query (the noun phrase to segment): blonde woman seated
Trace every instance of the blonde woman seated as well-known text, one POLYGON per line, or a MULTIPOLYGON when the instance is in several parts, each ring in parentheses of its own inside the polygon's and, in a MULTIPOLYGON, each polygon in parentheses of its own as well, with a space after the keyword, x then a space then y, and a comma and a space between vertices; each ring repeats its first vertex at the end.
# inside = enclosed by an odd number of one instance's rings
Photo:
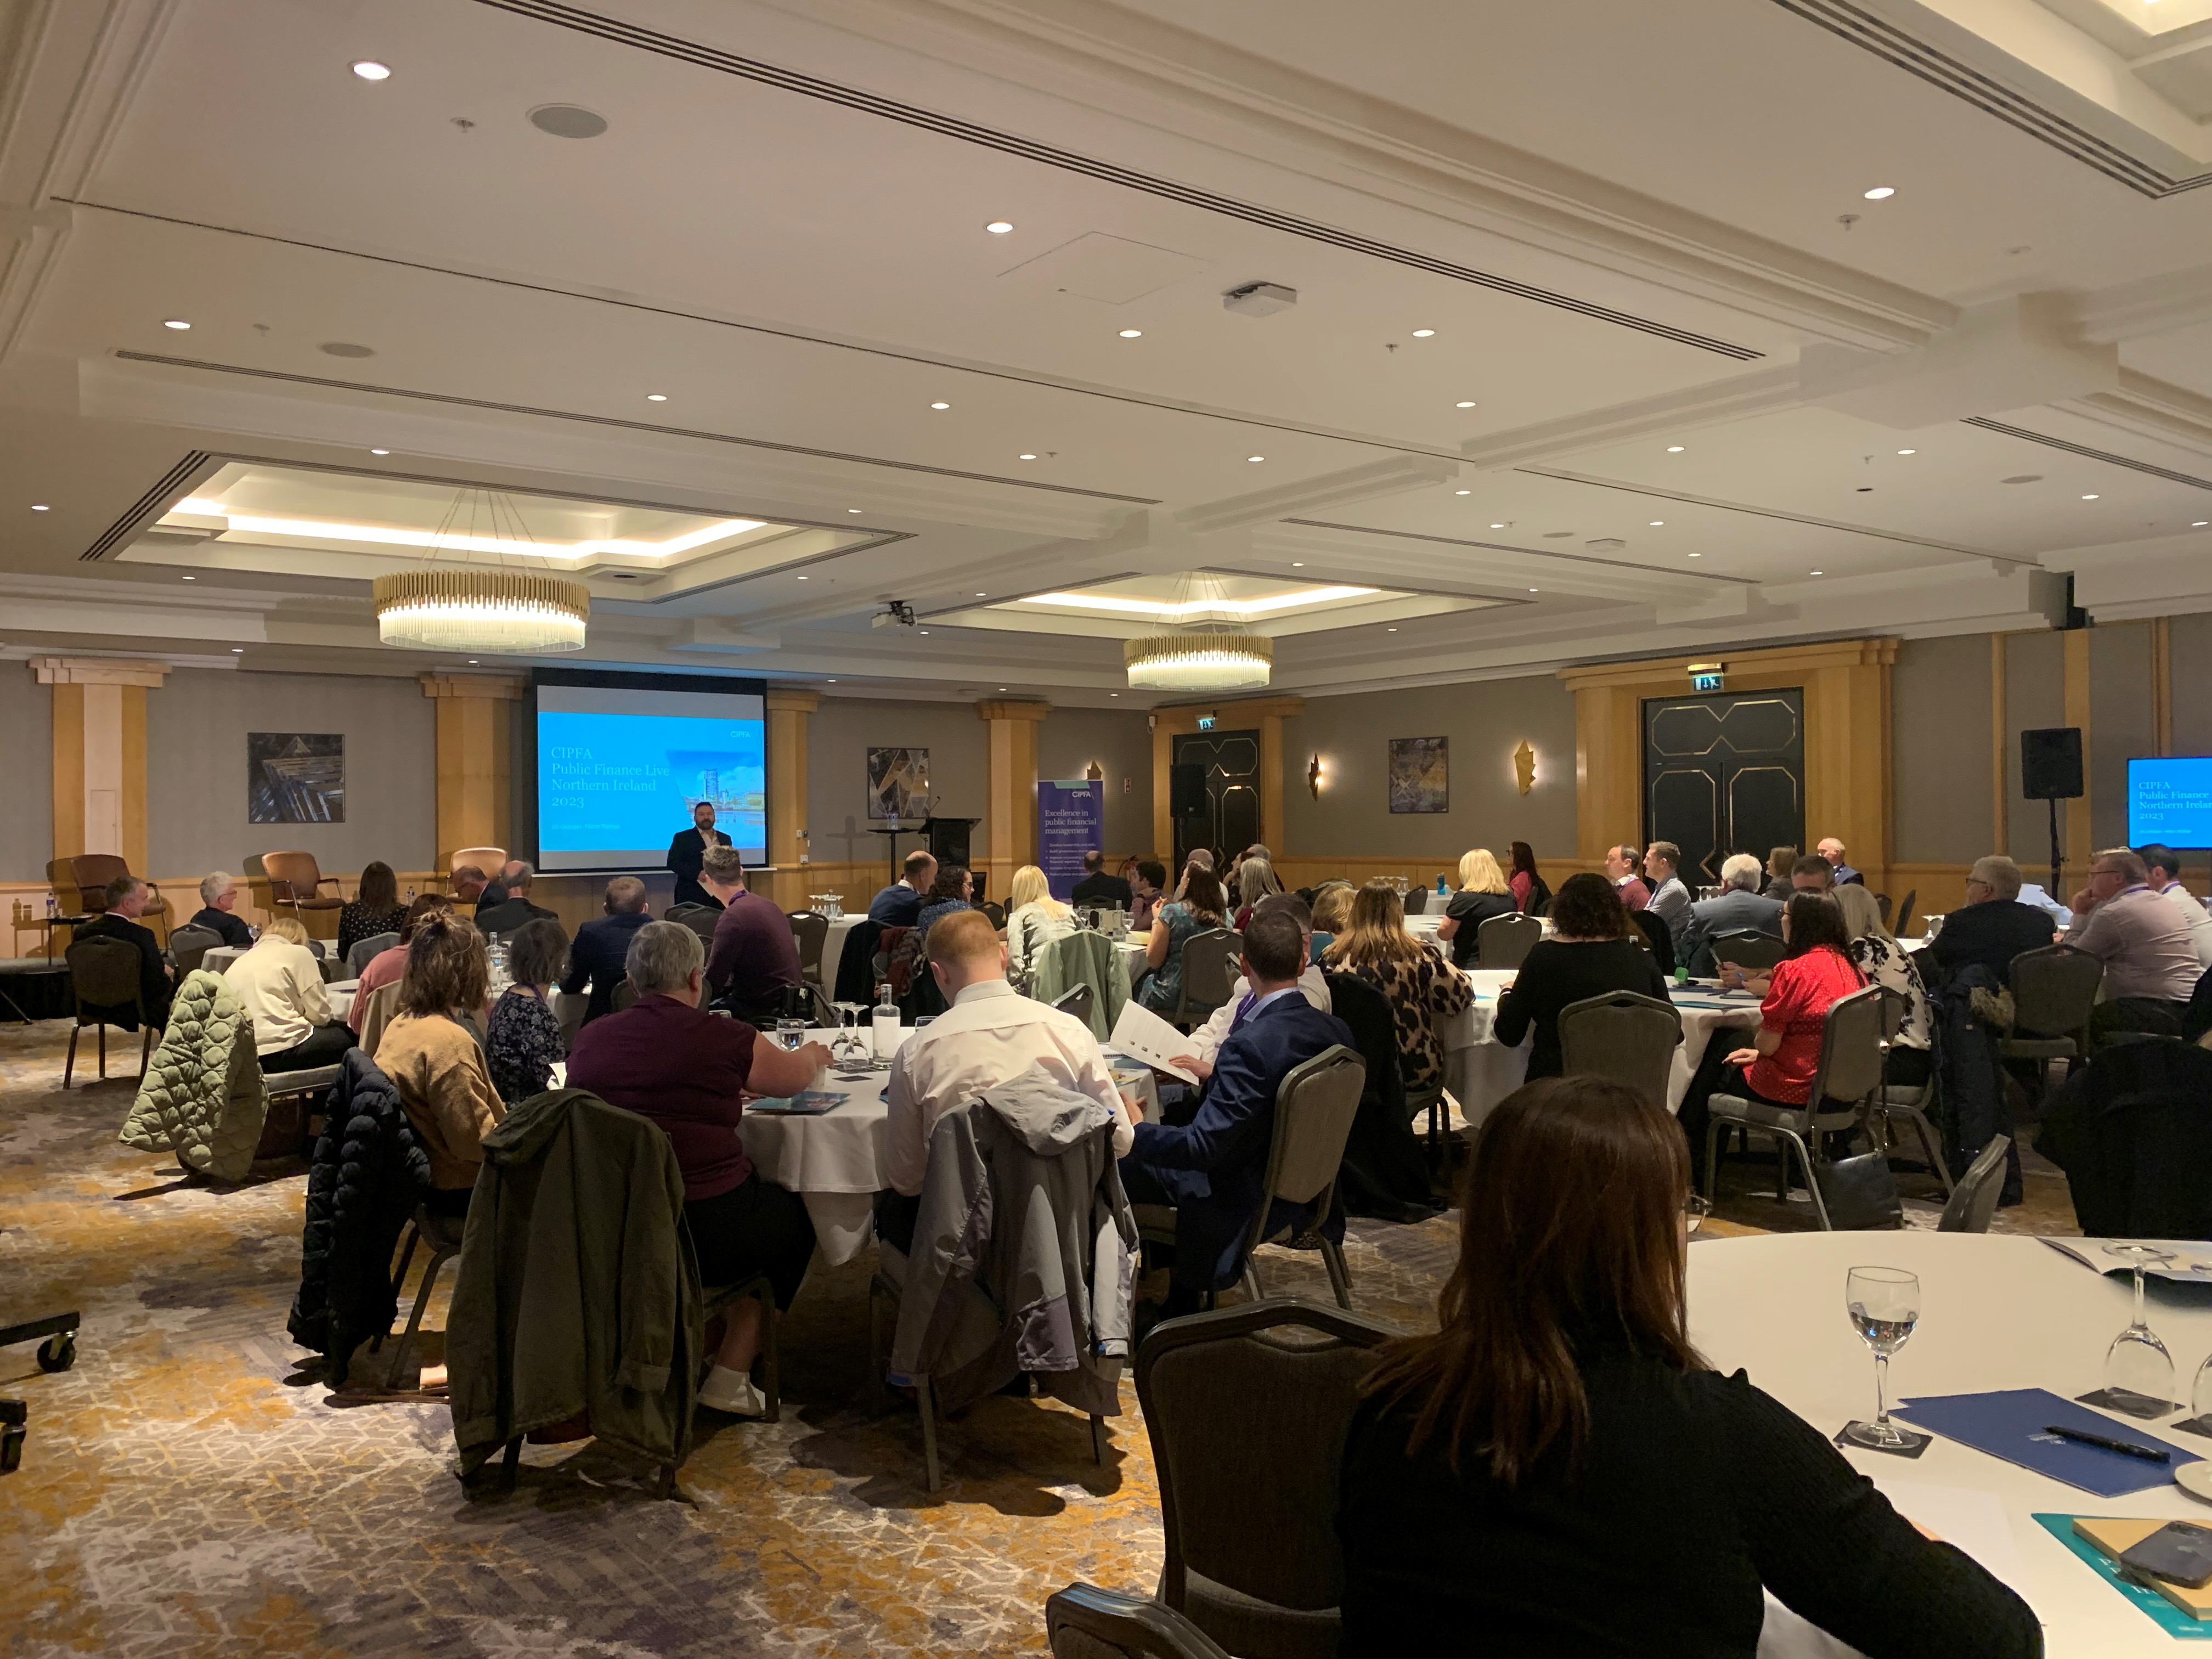
POLYGON ((1237 867, 1236 879, 1238 908, 1234 925, 1240 931, 1248 924, 1255 909, 1262 899, 1285 891, 1282 884, 1267 859, 1255 856, 1245 858, 1237 867))
POLYGON ((1017 990, 1026 994, 1043 948, 1071 935, 1076 927, 1072 910, 1050 894, 1047 877, 1040 867, 1031 865, 1018 868, 1010 884, 1006 933, 1007 976, 1017 990))
POLYGON ((1415 939, 1406 928, 1401 901, 1392 886, 1376 880, 1360 889, 1353 900, 1348 929, 1334 938, 1322 958, 1328 968, 1356 975, 1379 988, 1391 1004, 1404 1083, 1408 1091, 1425 1092, 1441 1088, 1443 1081, 1443 1050, 1436 1020, 1465 1012, 1472 1005, 1472 988, 1431 944, 1415 939))
POLYGON ((489 1070, 482 1033, 489 976, 485 943, 471 921, 450 911, 439 911, 419 920, 399 984, 397 1014, 383 1030, 374 1059, 398 1091, 410 1123, 428 1153, 433 1190, 428 1203, 434 1214, 463 1216, 483 1159, 483 1136, 503 1120, 507 1110, 489 1070))
POLYGON ((1458 871, 1458 890, 1451 898, 1437 931, 1439 941, 1451 945, 1453 965, 1462 969, 1478 966, 1478 937, 1481 924, 1494 916, 1516 913, 1522 907, 1493 854, 1488 849, 1474 848, 1463 854, 1458 871))
POLYGON ((307 947, 307 933, 296 918, 281 915, 264 925, 253 946, 228 964, 223 976, 252 1018, 258 1064, 264 1073, 295 1072, 337 1064, 353 1044, 353 1032, 335 1018, 317 960, 307 947))

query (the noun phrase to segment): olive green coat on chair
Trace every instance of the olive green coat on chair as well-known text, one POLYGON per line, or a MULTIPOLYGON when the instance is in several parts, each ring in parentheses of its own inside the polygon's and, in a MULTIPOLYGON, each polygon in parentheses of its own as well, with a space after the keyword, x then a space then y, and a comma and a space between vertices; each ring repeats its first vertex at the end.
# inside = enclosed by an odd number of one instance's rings
POLYGON ((692 1244, 683 1220, 683 1178, 667 1135, 647 1120, 611 1106, 584 1090, 550 1091, 519 1104, 482 1141, 485 1158, 470 1205, 446 1337, 451 1412, 464 1474, 513 1437, 585 1415, 593 1437, 653 1463, 680 1465, 689 1450, 693 1399, 703 1345, 702 1295, 692 1244))
POLYGON ((147 1152, 173 1151, 182 1166, 227 1183, 243 1180, 249 1171, 269 1109, 257 1055, 252 1022, 240 998, 222 977, 204 969, 191 972, 173 997, 170 1016, 118 1139, 125 1145, 147 1152))

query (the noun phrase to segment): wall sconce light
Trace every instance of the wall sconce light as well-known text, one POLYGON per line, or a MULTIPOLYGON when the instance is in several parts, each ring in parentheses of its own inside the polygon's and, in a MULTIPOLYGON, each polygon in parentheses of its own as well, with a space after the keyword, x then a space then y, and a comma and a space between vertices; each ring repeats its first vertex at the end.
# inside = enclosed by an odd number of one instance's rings
POLYGON ((1103 781, 1104 775, 1102 766, 1094 759, 1089 765, 1085 775, 1088 781, 1103 781))
POLYGON ((1307 781, 1311 796, 1317 800, 1322 775, 1322 764, 1316 751, 1312 757, 1307 772, 1307 781))
POLYGON ((1520 793, 1524 796, 1530 792, 1534 781, 1536 753, 1524 738, 1518 744, 1512 755, 1520 793))

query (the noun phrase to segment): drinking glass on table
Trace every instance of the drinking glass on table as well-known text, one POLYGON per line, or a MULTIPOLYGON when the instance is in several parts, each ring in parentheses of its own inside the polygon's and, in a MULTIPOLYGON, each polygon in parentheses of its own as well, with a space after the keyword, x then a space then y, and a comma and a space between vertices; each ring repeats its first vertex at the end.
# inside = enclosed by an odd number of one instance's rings
POLYGON ((848 1067, 868 1065, 872 1059, 872 1034, 863 1031, 863 1022, 870 1014, 870 1009, 856 1002, 839 1002, 836 1006, 839 1018, 839 1028, 832 1047, 832 1057, 838 1064, 848 1067))
POLYGON ((776 1020, 775 1029, 775 1038, 779 1047, 789 1051, 796 1052, 805 1043, 807 1027, 805 1018, 782 1018, 776 1020))
POLYGON ((1847 1310, 1856 1330, 1873 1352, 1875 1358, 1878 1413, 1874 1423, 1854 1421, 1845 1425, 1844 1435, 1850 1441, 1865 1446, 1893 1449, 1911 1444, 1917 1437, 1892 1425, 1887 1413, 1886 1384, 1888 1359, 1907 1342, 1915 1328, 1920 1310, 1920 1285, 1916 1274, 1903 1270, 1876 1267, 1855 1267, 1848 1270, 1846 1290, 1847 1310))
POLYGON ((2148 1266, 2166 1264, 2175 1259, 2170 1252, 2142 1243, 2123 1243, 2106 1245, 2105 1252, 2130 1262, 2134 1270, 2134 1310, 2131 1322, 2112 1342, 2107 1354, 2104 1380, 2110 1408, 2147 1418, 2163 1415, 2170 1409, 2175 1369, 2166 1345, 2148 1327, 2144 1318, 2144 1271, 2148 1266))

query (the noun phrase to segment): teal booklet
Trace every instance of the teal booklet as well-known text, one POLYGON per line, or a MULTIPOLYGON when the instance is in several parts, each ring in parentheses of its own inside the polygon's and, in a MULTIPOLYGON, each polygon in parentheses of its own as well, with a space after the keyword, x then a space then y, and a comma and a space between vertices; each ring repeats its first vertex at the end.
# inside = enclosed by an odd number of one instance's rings
POLYGON ((2182 1610, 2155 1589, 2132 1582, 2120 1576, 2112 1562, 2073 1529, 2074 1516, 2053 1513, 2034 1513, 2033 1518, 2171 1636, 2178 1639, 2212 1639, 2212 1621, 2200 1621, 2182 1610))

